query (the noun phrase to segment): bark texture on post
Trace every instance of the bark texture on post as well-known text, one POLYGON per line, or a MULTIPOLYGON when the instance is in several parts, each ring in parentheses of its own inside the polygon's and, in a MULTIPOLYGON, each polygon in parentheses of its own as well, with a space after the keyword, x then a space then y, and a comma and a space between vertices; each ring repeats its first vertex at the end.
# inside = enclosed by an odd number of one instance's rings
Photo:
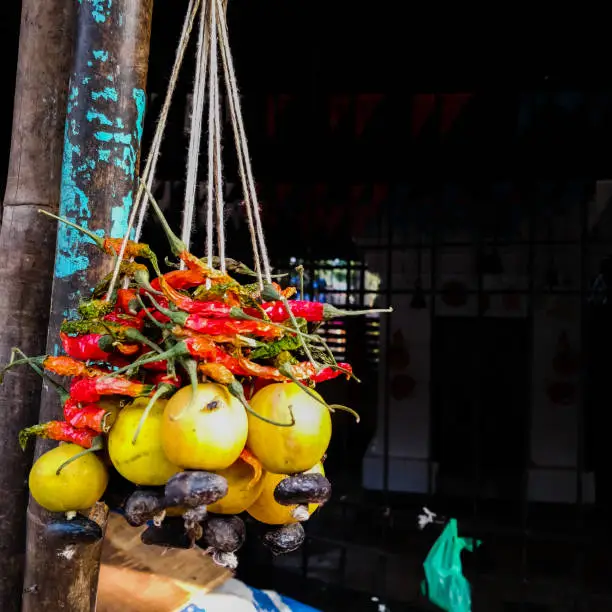
MULTIPOLYGON (((60 214, 103 235, 122 237, 127 230, 128 218, 134 197, 144 116, 152 5, 152 0, 84 0, 76 5, 76 41, 69 90, 65 130, 61 184, 60 214)), ((51 516, 31 500, 28 511, 27 555, 23 611, 28 612, 89 612, 95 610, 101 543, 92 545, 63 546, 50 542, 44 531, 51 516)), ((113 260, 100 253, 83 234, 60 223, 58 229, 47 353, 59 353, 59 328, 63 319, 71 315, 81 299, 87 298, 93 285, 112 269, 113 260)), ((55 393, 44 389, 40 412, 40 422, 62 417, 55 393)), ((105 509, 97 507, 99 522, 105 523, 105 509)), ((37 446, 37 455, 50 445, 41 441, 37 446)), ((55 221, 48 220, 49 232, 55 232, 55 221)))
MULTIPOLYGON (((55 248, 55 231, 37 211, 41 207, 57 213, 59 199, 61 158, 67 89, 73 45, 73 0, 23 0, 10 158, 0 238, 0 319, 4 323, 0 340, 0 365, 8 361, 12 346, 18 346, 28 354, 39 355, 45 350, 55 248)), ((20 611, 23 577, 27 497, 27 475, 32 458, 19 449, 17 434, 22 428, 38 421, 41 379, 25 367, 7 374, 4 384, 0 388, 0 413, 2 417, 0 436, 0 490, 4 496, 0 511, 0 610, 7 612, 20 611)))

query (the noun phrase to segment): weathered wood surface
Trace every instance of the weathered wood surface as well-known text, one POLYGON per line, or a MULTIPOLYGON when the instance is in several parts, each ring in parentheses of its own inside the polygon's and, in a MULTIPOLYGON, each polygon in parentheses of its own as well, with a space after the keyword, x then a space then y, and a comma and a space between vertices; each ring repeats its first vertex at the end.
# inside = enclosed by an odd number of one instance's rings
MULTIPOLYGON (((152 5, 152 0, 100 0, 76 3, 75 47, 69 88, 61 181, 60 214, 79 224, 113 237, 122 237, 125 233, 134 193, 144 116, 152 5)), ((45 528, 50 516, 31 500, 28 510, 27 556, 23 611, 28 612, 88 612, 95 609, 100 557, 102 543, 59 549, 46 540, 45 528)), ((112 260, 99 252, 80 232, 60 224, 57 231, 57 242, 47 348, 50 353, 58 352, 58 333, 62 320, 73 312, 80 299, 87 298, 91 287, 112 268, 112 260)), ((47 421, 61 416, 60 406, 53 392, 45 390, 41 401, 40 420, 47 421)), ((37 455, 49 447, 48 443, 38 443, 36 451, 37 455)), ((48 219, 48 231, 55 232, 56 223, 48 219)), ((102 510, 101 521, 105 523, 105 514, 102 510)))
MULTIPOLYGON (((72 54, 73 0, 23 0, 22 8, 10 159, 0 235, 0 318, 3 324, 0 340, 0 365, 8 361, 12 346, 18 346, 31 355, 42 354, 45 349, 55 247, 55 230, 36 212, 40 207, 57 213, 59 198, 61 158, 67 89, 72 54)), ((23 575, 27 497, 27 476, 32 456, 19 450, 17 435, 20 429, 38 421, 41 379, 26 367, 8 374, 0 390, 0 412, 3 418, 0 433, 0 487, 4 500, 0 508, 0 611, 9 612, 20 610, 23 575)))

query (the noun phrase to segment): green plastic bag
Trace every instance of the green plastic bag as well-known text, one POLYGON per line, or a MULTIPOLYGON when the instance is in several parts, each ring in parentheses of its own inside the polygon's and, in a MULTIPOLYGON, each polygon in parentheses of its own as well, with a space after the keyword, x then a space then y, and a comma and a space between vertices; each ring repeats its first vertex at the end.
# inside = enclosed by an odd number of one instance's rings
POLYGON ((430 601, 447 612, 471 612, 471 599, 470 586, 463 573, 460 553, 464 548, 472 552, 481 542, 475 541, 471 538, 458 538, 457 521, 451 518, 430 550, 423 564, 426 578, 422 585, 423 593, 427 595, 430 601))

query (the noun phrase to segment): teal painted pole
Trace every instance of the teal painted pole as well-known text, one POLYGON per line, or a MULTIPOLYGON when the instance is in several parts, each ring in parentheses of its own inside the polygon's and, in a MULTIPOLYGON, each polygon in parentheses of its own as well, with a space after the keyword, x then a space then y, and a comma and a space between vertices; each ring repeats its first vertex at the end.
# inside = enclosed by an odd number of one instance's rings
MULTIPOLYGON (((124 237, 134 196, 144 118, 152 6, 152 0, 77 0, 75 50, 68 94, 61 179, 60 214, 102 236, 124 237)), ((95 610, 101 544, 70 544, 51 540, 47 533, 47 526, 52 516, 30 499, 29 506, 23 612, 89 612, 95 610)), ((74 312, 80 300, 88 297, 91 289, 113 266, 112 259, 100 253, 86 236, 60 223, 57 232, 57 242, 47 348, 48 353, 59 354, 59 328, 63 319, 74 312)), ((39 422, 62 418, 61 409, 54 393, 43 390, 39 422)), ((99 503, 90 516, 105 526, 107 509, 99 503)), ((37 456, 49 448, 49 442, 40 441, 36 450, 37 456)), ((49 231, 54 231, 53 221, 49 221, 49 231)))

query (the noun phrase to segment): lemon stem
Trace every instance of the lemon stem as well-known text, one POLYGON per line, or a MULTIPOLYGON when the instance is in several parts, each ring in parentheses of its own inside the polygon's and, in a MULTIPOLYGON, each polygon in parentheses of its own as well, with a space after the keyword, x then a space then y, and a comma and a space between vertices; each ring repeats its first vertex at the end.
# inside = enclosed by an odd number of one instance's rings
POLYGON ((168 390, 169 385, 161 384, 157 389, 149 401, 142 414, 140 418, 132 440, 132 445, 136 444, 138 437, 152 409, 155 404, 168 390))
POLYGON ((281 423, 265 417, 254 410, 249 404, 246 399, 242 385, 236 380, 226 386, 228 391, 241 402, 246 411, 253 415, 255 417, 269 424, 281 427, 291 427, 295 425, 295 419, 291 408, 289 405, 289 409, 291 421, 290 423, 281 423))
POLYGON ((179 362, 185 371, 188 375, 191 385, 192 389, 192 393, 194 397, 197 392, 199 383, 197 371, 197 363, 194 359, 188 358, 180 358, 179 362))
MULTIPOLYGON (((179 411, 178 414, 170 416, 170 421, 175 421, 180 419, 184 413, 189 411, 196 399, 199 382, 197 372, 197 362, 193 359, 186 358, 182 359, 179 359, 179 362, 188 375, 190 380, 192 392, 190 402, 179 411)), ((177 345, 166 352, 171 352, 177 345)))
POLYGON ((329 407, 334 409, 334 411, 337 410, 347 412, 352 415, 355 419, 357 424, 358 423, 360 422, 360 416, 356 411, 349 407, 343 405, 337 404, 333 404, 329 407))
POLYGON ((311 397, 326 407, 329 411, 333 413, 334 411, 319 395, 314 392, 306 385, 301 381, 294 376, 288 364, 284 364, 279 368, 279 372, 291 380, 297 385, 306 393, 311 397))
POLYGON ((78 459, 88 454, 102 450, 104 447, 103 439, 102 436, 97 436, 94 440, 91 447, 82 451, 71 457, 65 461, 60 465, 56 471, 56 475, 60 475, 61 471, 67 466, 78 459))

